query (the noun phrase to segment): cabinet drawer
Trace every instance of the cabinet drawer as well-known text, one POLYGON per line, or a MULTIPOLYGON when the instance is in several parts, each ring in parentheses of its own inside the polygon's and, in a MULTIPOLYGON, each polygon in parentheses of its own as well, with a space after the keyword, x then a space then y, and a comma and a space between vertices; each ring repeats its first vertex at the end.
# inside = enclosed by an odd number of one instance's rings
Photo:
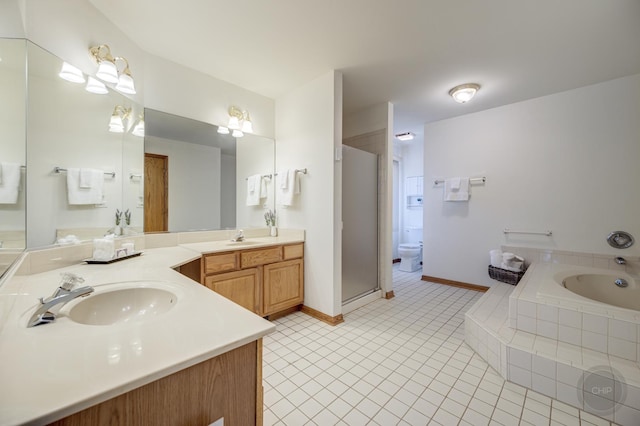
POLYGON ((275 247, 270 247, 266 248, 240 252, 240 262, 241 268, 245 268, 263 265, 265 264, 277 262, 282 260, 282 246, 275 247))
POLYGON ((209 274, 222 272, 231 271, 238 269, 238 256, 236 252, 230 252, 226 253, 218 253, 205 256, 204 259, 203 271, 205 275, 209 274))
POLYGON ((304 244, 300 243, 301 244, 297 244, 287 245, 283 246, 283 260, 286 260, 298 258, 302 258, 304 253, 304 244))

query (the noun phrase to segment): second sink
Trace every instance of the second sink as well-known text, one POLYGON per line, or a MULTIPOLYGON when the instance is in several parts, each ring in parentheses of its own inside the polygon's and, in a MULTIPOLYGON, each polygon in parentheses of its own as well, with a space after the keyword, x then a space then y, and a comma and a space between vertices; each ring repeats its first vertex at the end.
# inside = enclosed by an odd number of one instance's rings
POLYGON ((122 323, 143 321, 164 313, 174 307, 177 302, 176 295, 166 290, 144 287, 136 287, 109 291, 92 295, 74 305, 68 313, 69 318, 75 322, 90 325, 109 325, 122 323))

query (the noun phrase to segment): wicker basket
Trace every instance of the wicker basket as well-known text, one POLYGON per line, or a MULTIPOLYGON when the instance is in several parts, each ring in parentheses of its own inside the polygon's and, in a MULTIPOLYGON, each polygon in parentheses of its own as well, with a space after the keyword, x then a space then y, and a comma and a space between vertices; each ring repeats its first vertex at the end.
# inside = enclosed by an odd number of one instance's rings
POLYGON ((510 271, 490 265, 488 267, 488 271, 490 278, 494 279, 498 281, 513 285, 517 285, 523 276, 526 271, 516 272, 510 271))

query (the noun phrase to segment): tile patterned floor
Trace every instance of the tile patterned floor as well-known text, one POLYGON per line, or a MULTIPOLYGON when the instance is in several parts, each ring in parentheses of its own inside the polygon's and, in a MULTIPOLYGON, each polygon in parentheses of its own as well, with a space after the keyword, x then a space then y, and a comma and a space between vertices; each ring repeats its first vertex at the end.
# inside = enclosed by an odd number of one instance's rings
POLYGON ((506 381, 464 343, 464 314, 482 294, 477 292, 420 281, 421 273, 405 273, 394 269, 394 299, 377 301, 345 315, 345 323, 332 327, 299 312, 277 320, 277 331, 264 339, 264 425, 350 425, 455 425, 478 426, 484 425, 571 426, 610 425, 607 421, 522 387, 506 381))

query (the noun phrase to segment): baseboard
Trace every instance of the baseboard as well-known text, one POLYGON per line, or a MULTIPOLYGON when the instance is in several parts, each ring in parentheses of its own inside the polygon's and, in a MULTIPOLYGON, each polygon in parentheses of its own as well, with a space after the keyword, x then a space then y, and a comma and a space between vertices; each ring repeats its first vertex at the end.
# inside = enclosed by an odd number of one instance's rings
POLYGON ((435 277, 422 275, 422 280, 425 281, 456 287, 463 288, 475 291, 484 292, 488 291, 489 287, 472 284, 451 280, 435 277))
POLYGON ((298 305, 291 308, 271 314, 266 317, 265 318, 270 321, 273 321, 277 319, 285 316, 297 311, 300 311, 302 305, 298 305))
POLYGON ((342 311, 343 315, 351 312, 377 300, 384 298, 381 290, 376 291, 367 295, 351 301, 347 303, 342 305, 342 311))
POLYGON ((333 317, 316 310, 303 304, 300 310, 304 313, 308 315, 324 322, 330 325, 335 326, 345 321, 342 314, 337 315, 333 317))
POLYGON ((393 259, 392 262, 393 264, 398 263, 402 262, 401 261, 401 259, 399 258, 395 258, 397 259, 393 259))
POLYGON ((391 299, 395 297, 394 292, 393 290, 386 292, 385 295, 385 299, 391 299))

